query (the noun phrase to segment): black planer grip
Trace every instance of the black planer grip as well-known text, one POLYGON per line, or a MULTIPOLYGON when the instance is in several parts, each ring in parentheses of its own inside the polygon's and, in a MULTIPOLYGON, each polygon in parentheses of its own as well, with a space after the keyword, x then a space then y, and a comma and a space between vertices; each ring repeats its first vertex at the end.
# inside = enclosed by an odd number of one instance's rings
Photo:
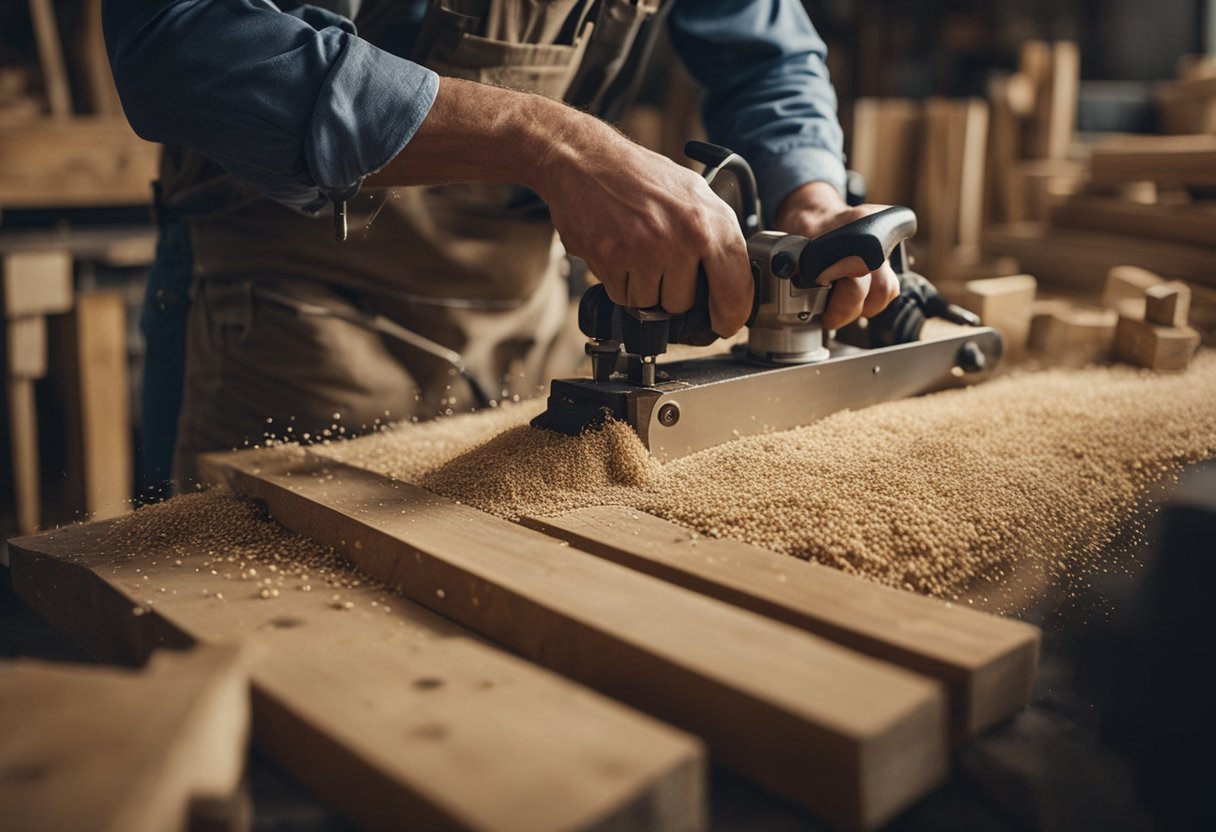
POLYGON ((794 286, 801 289, 815 288, 819 275, 838 261, 854 256, 859 257, 871 271, 878 269, 900 243, 914 235, 917 229, 917 217, 910 208, 895 206, 865 217, 816 237, 804 247, 799 257, 799 269, 790 277, 794 286))

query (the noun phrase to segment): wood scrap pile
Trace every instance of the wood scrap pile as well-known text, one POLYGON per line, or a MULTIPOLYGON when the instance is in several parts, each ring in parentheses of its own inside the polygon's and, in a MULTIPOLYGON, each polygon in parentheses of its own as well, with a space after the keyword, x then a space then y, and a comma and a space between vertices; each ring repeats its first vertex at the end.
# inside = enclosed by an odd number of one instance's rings
MULTIPOLYGON (((1080 175, 1058 180, 1046 190, 1042 209, 1024 215, 992 213, 995 220, 984 233, 984 250, 989 256, 1015 259, 1021 270, 1035 275, 1044 290, 1095 306, 1114 270, 1129 265, 1150 271, 1160 279, 1179 281, 1189 300, 1191 323, 1205 340, 1216 338, 1216 180, 1216 139, 1206 115, 1216 98, 1216 77, 1195 75, 1162 86, 1158 96, 1162 127, 1169 132, 1197 131, 1186 135, 1107 135, 1090 137, 1071 151, 1080 175)), ((1149 345, 1164 346, 1164 332, 1152 338, 1141 313, 1137 328, 1129 323, 1119 325, 1125 345, 1134 330, 1142 334, 1137 348, 1122 348, 1117 354, 1144 366, 1161 367, 1178 362, 1158 356, 1149 345)), ((1188 352, 1194 330, 1185 330, 1185 316, 1169 323, 1177 355, 1188 352)), ((1098 319, 1082 315, 1088 324, 1080 324, 1074 315, 1072 326, 1097 325, 1098 319)), ((1060 337, 1062 319, 1057 315, 1052 338, 1060 337)), ((1136 315, 1108 306, 1129 321, 1136 315)))

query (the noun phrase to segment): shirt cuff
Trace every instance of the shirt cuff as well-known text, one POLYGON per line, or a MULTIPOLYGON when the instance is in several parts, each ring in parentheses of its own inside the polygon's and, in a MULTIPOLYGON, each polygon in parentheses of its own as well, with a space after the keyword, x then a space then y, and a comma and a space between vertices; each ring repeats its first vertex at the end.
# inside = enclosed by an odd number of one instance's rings
POLYGON ((843 196, 846 192, 846 171, 842 160, 834 152, 818 147, 799 147, 757 160, 758 188, 765 216, 765 226, 770 228, 784 199, 801 186, 811 182, 822 181, 831 185, 843 196))
POLYGON ((312 178, 322 190, 339 191, 356 187, 365 176, 384 167, 405 147, 428 115, 438 92, 439 78, 436 73, 420 65, 390 54, 352 35, 346 35, 347 42, 321 88, 311 120, 305 148, 306 157, 312 178))

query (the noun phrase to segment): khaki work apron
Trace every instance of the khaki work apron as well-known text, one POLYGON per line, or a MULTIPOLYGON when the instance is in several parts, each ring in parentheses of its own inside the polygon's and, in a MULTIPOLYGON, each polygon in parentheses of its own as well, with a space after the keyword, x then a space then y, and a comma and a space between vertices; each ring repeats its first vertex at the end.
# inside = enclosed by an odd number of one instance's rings
MULTIPOLYGON (((188 318, 185 378, 173 474, 178 486, 195 479, 197 454, 258 443, 268 434, 283 438, 317 438, 336 421, 349 436, 385 421, 429 417, 471 407, 471 390, 447 362, 338 318, 300 314, 263 298, 258 286, 332 309, 376 312, 462 355, 467 368, 491 397, 536 396, 553 376, 570 374, 581 359, 581 340, 572 321, 564 272, 565 258, 543 205, 529 192, 513 186, 457 186, 363 190, 347 205, 351 239, 342 244, 333 239, 328 215, 312 219, 254 194, 229 179, 223 208, 187 218, 194 254, 194 296, 188 318)), ((599 109, 619 79, 643 24, 659 12, 660 0, 441 0, 432 5, 419 33, 414 58, 439 73, 531 92, 599 109)))

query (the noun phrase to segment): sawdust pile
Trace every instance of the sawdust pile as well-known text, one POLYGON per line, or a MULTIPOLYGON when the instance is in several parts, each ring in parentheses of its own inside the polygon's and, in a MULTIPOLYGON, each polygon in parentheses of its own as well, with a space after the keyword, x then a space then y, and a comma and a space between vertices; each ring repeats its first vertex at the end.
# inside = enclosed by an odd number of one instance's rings
MULTIPOLYGON (((213 577, 202 593, 220 600, 252 596, 270 601, 288 591, 327 593, 327 604, 338 609, 351 609, 354 603, 343 596, 342 591, 364 586, 388 592, 382 585, 359 571, 334 550, 295 534, 265 516, 255 503, 236 497, 226 489, 216 488, 201 492, 184 494, 118 518, 101 533, 99 550, 137 555, 152 550, 166 554, 173 566, 213 577)), ((155 607, 159 587, 147 585, 144 603, 149 608, 155 607)))
POLYGON ((887 584, 947 598, 1108 568, 1099 557, 1115 538, 1137 531, 1154 488, 1188 463, 1216 456, 1216 354, 1207 352, 1183 375, 1157 375, 1122 367, 1018 373, 977 387, 838 414, 814 425, 782 433, 746 438, 663 465, 653 461, 629 427, 617 423, 575 439, 532 429, 524 425, 540 406, 523 406, 393 430, 316 450, 327 456, 411 482, 501 516, 549 515, 591 505, 622 505, 653 513, 705 534, 738 539, 825 564, 887 584))

